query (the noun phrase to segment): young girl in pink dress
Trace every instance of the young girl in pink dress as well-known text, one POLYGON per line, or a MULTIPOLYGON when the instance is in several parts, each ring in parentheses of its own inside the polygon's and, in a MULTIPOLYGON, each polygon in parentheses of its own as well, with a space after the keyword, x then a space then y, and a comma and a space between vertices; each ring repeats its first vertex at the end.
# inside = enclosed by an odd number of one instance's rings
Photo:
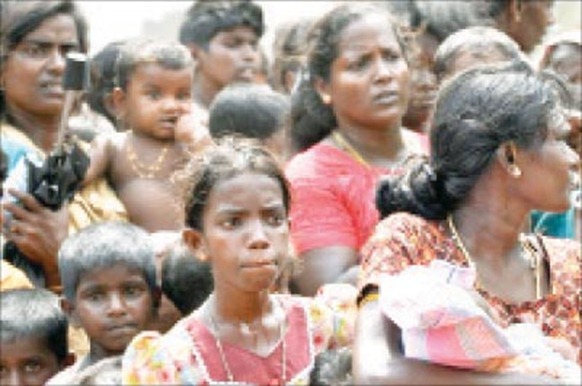
POLYGON ((346 317, 350 309, 336 299, 332 302, 339 313, 319 300, 270 293, 270 288, 280 274, 288 255, 288 228, 289 190, 285 179, 274 158, 262 148, 228 139, 187 166, 186 227, 183 231, 183 240, 195 253, 213 265, 214 290, 202 306, 180 321, 166 335, 147 331, 134 339, 123 358, 123 384, 211 384, 219 382, 263 384, 307 384, 316 353, 349 343, 350 319, 346 317))

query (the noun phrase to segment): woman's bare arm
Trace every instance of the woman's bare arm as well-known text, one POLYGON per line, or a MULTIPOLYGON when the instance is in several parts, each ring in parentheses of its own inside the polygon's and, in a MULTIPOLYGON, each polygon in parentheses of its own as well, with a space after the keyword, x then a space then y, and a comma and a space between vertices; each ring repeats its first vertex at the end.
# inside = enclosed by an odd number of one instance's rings
POLYGON ((377 301, 372 301, 363 305, 358 315, 355 338, 353 349, 353 377, 355 384, 378 385, 472 385, 546 385, 556 384, 554 379, 515 373, 488 373, 457 369, 412 359, 405 358, 400 347, 401 333, 398 327, 382 314, 377 301))

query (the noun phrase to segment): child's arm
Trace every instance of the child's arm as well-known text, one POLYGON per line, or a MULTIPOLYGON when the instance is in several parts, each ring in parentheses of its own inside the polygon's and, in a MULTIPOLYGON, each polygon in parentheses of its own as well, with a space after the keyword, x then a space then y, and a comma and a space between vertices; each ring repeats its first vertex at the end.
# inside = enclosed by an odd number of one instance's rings
POLYGON ((89 149, 90 164, 83 180, 82 186, 86 186, 106 174, 109 168, 111 158, 113 154, 113 136, 117 134, 103 134, 98 136, 92 141, 90 151, 89 149))

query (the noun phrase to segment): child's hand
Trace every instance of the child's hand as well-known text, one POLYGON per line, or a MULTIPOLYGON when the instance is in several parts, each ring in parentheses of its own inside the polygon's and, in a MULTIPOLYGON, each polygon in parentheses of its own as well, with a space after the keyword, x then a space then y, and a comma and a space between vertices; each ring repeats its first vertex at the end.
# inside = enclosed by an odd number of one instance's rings
POLYGON ((207 117, 202 114, 190 113, 181 116, 178 120, 175 132, 175 139, 188 145, 191 151, 195 153, 200 151, 212 143, 212 140, 208 130, 208 124, 207 117))

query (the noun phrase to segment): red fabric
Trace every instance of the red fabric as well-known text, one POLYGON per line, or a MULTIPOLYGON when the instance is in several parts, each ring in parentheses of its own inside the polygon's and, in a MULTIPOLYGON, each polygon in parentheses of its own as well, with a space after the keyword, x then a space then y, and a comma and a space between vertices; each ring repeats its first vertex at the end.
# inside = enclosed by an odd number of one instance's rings
POLYGON ((392 173, 386 169, 370 168, 361 164, 344 152, 330 145, 321 143, 297 155, 288 163, 285 172, 291 184, 292 202, 290 215, 291 221, 291 238, 297 253, 301 254, 312 249, 331 246, 343 246, 359 249, 370 235, 379 219, 379 215, 375 205, 375 192, 378 176, 392 173))
MULTIPOLYGON (((278 343, 271 353, 264 357, 232 344, 223 342, 224 355, 232 372, 233 378, 238 382, 246 382, 261 385, 276 385, 281 384, 282 368, 282 342, 278 343), (247 371, 251 368, 255 370, 251 372, 247 371)), ((294 304, 288 314, 287 331, 283 337, 286 346, 285 353, 285 381, 288 381, 311 364, 311 354, 309 346, 305 343, 309 341, 307 322, 303 308, 297 304, 294 304)), ((226 371, 216 344, 216 337, 197 319, 193 319, 187 327, 191 335, 197 337, 197 346, 201 354, 211 379, 228 379, 226 371)))

